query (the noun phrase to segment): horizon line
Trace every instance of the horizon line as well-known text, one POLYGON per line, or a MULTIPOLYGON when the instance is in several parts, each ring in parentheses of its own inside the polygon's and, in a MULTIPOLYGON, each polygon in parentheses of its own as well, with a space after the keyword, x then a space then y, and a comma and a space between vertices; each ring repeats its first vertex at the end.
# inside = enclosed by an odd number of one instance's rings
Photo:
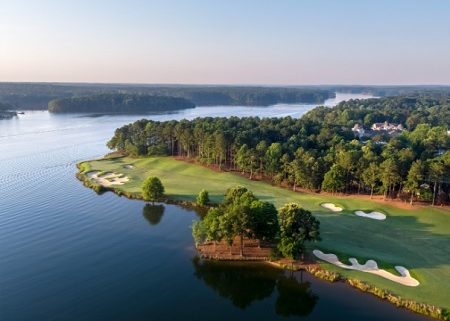
POLYGON ((237 86, 242 87, 328 87, 340 86, 357 87, 450 87, 450 83, 419 83, 413 84, 409 83, 397 84, 388 83, 384 84, 379 84, 335 83, 304 84, 282 84, 260 83, 174 83, 130 82, 114 82, 80 81, 6 81, 0 80, 0 84, 56 84, 79 85, 85 84, 86 85, 128 85, 137 86, 141 85, 148 86, 203 86, 220 87, 218 86, 235 87, 237 86))

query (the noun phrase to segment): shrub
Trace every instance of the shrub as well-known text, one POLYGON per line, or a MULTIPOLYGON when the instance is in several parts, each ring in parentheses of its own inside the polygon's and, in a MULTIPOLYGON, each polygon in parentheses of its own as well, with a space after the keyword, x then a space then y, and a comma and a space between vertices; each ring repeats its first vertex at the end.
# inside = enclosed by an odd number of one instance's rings
POLYGON ((158 177, 148 177, 144 182, 142 187, 142 191, 143 197, 145 200, 154 202, 157 201, 163 197, 164 193, 165 192, 164 187, 161 181, 158 177))
POLYGON ((210 203, 209 194, 205 189, 202 189, 199 193, 196 200, 197 205, 201 206, 205 206, 209 204, 210 203))

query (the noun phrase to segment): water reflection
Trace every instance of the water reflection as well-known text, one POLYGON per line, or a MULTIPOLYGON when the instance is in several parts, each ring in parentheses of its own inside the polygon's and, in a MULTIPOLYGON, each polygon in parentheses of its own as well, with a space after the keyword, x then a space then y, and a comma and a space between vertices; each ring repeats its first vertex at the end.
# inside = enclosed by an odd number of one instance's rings
POLYGON ((301 282, 293 274, 287 275, 283 270, 274 268, 263 264, 252 264, 248 262, 222 262, 203 260, 197 257, 193 259, 193 263, 195 270, 195 276, 217 292, 220 296, 228 299, 237 307, 244 309, 250 306, 253 302, 262 300, 271 296, 276 289, 277 297, 274 307, 276 314, 284 317, 291 316, 305 316, 310 314, 313 310, 319 298, 311 291, 309 282, 301 282))
MULTIPOLYGON (((299 282, 294 275, 283 275, 277 279, 277 285, 278 297, 275 306, 276 314, 286 317, 291 316, 307 316, 312 312, 319 297, 312 292, 310 282, 299 282)), ((297 273, 303 273, 302 271, 297 273)))
POLYGON ((146 220, 151 224, 149 225, 155 225, 159 224, 164 214, 165 209, 164 205, 158 204, 146 204, 143 209, 143 215, 146 220))

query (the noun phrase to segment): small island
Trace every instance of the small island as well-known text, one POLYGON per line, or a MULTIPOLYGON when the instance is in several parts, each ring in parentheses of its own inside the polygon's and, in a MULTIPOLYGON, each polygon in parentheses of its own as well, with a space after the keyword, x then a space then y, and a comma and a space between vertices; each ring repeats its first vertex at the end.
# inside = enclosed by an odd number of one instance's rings
POLYGON ((48 110, 53 113, 126 113, 130 114, 156 112, 168 112, 183 109, 194 108, 195 104, 186 99, 178 97, 151 95, 129 94, 101 94, 97 95, 79 97, 65 98, 51 100, 48 104, 48 110))

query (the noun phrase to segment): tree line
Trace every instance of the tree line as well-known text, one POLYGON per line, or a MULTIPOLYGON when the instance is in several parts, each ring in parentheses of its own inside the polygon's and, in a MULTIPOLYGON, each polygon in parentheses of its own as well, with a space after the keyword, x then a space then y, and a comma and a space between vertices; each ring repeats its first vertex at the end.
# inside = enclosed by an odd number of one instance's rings
POLYGON ((221 118, 198 118, 191 121, 186 120, 161 122, 148 120, 140 120, 117 129, 107 146, 133 156, 154 155, 168 155, 196 160, 204 164, 211 165, 223 170, 240 171, 251 179, 271 180, 275 184, 288 186, 294 190, 299 188, 336 193, 353 193, 380 194, 387 198, 403 198, 411 202, 416 199, 434 204, 448 203, 450 187, 450 137, 447 132, 450 121, 449 99, 440 99, 416 96, 361 100, 351 100, 340 104, 334 108, 317 107, 298 119, 287 117, 277 118, 239 117, 221 118), (399 122, 408 129, 397 135, 380 134, 367 138, 359 139, 350 131, 355 123, 368 126, 377 121, 399 122))
POLYGON ((279 103, 323 103, 326 99, 335 97, 334 91, 316 86, 292 87, 234 86, 192 85, 179 85, 113 84, 81 84, 59 83, 0 83, 0 101, 14 105, 18 109, 47 109, 49 101, 56 99, 92 96, 108 94, 144 95, 177 97, 186 99, 199 106, 212 105, 260 105, 264 106, 279 103))
POLYGON ((196 107, 193 103, 183 98, 151 95, 125 94, 100 94, 100 95, 66 98, 51 100, 48 105, 48 110, 55 113, 98 112, 125 113, 133 113, 176 110, 196 107))

